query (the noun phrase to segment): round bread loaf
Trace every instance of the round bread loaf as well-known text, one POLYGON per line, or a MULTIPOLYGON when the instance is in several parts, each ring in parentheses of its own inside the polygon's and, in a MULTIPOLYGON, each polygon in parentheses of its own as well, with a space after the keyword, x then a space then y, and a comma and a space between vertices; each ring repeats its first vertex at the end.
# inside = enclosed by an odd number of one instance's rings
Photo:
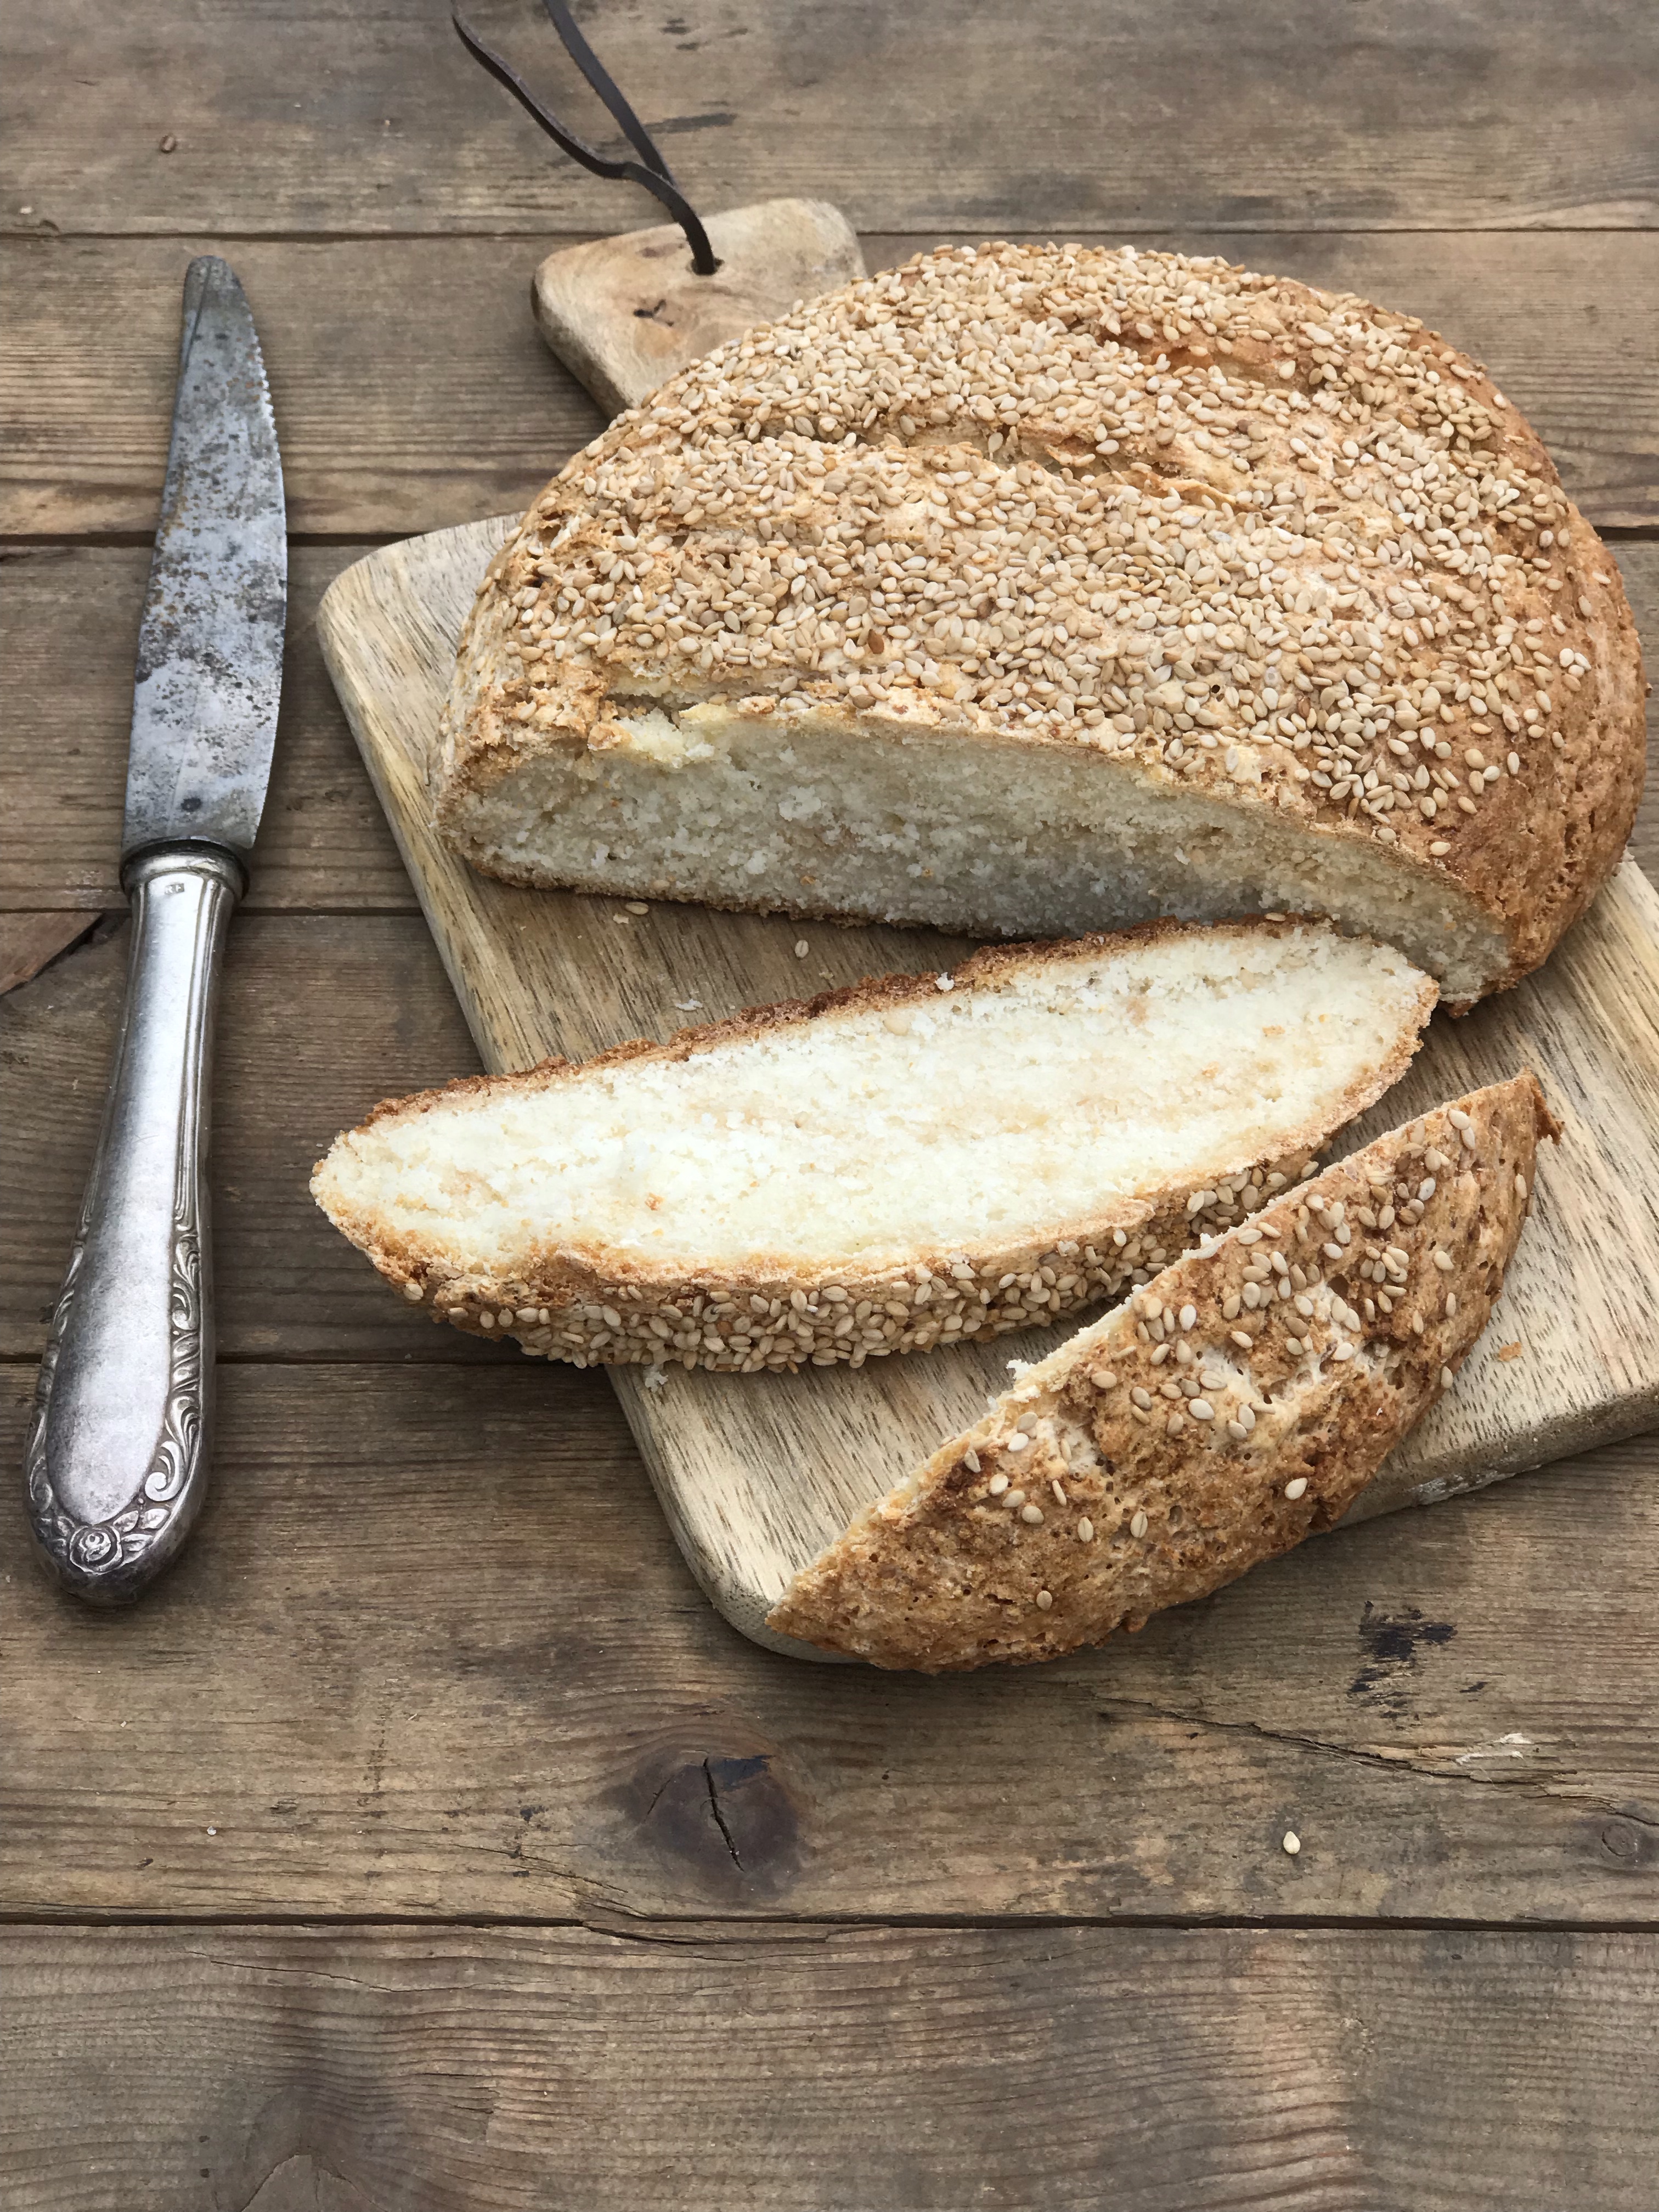
POLYGON ((1542 444, 1476 363, 1409 317, 1215 261, 1074 246, 944 249, 803 307, 686 369, 575 458, 543 494, 488 575, 462 643, 442 744, 437 813, 451 843, 482 868, 518 882, 1013 935, 1072 935, 1164 915, 1208 921, 1255 909, 1319 910, 1398 944, 1462 1005, 1534 968, 1617 862, 1641 793, 1644 682, 1633 627, 1614 562, 1566 497, 1542 444))

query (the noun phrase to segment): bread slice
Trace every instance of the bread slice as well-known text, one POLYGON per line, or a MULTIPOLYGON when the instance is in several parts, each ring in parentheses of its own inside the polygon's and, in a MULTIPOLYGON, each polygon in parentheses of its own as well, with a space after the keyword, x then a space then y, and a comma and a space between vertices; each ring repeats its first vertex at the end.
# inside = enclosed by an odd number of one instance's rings
POLYGON ((987 1416, 862 1516, 793 1584, 767 1620, 771 1629, 884 1666, 933 1672, 1043 1659, 1141 1626, 1153 1611, 1200 1596, 1340 1518, 1391 1448, 1451 1382, 1490 1316, 1529 1205, 1538 1138, 1559 1133, 1532 1075, 1522 1074, 1399 1128, 1180 1261, 1022 1376, 987 1416))
POLYGON ((1009 245, 945 250, 825 296, 682 372, 567 465, 490 570, 460 646, 439 766, 437 819, 456 851, 512 882, 1018 937, 1064 937, 1164 915, 1212 920, 1256 910, 1321 911, 1401 947, 1460 1006, 1535 967, 1617 862, 1639 799, 1644 756, 1641 654, 1614 562, 1566 497, 1543 445, 1476 363, 1407 315, 1210 260, 1123 251, 1009 245))
POLYGON ((1140 1279, 1206 1230, 1237 1221, 1298 1175, 1332 1131, 1377 1097, 1410 1060, 1435 989, 1400 953, 1316 923, 1256 921, 1218 928, 1157 924, 1121 937, 981 952, 953 972, 890 976, 811 1001, 763 1007, 673 1038, 391 1102, 336 1142, 312 1182, 319 1204, 406 1296, 464 1328, 516 1335, 530 1351, 568 1360, 756 1370, 862 1360, 1049 1322, 1140 1279))

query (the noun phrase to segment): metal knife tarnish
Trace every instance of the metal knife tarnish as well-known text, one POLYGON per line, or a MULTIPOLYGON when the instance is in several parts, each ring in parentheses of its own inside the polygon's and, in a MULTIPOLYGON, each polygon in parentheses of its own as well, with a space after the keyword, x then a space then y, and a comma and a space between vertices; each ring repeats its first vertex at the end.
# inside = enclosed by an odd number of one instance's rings
POLYGON ((287 553, 281 465, 268 388, 252 320, 235 275, 222 259, 195 259, 185 276, 181 351, 168 466, 140 635, 130 749, 121 877, 133 911, 128 993, 102 1127, 76 1239, 41 1366, 25 1467, 32 1520, 40 1553, 66 1587, 98 1603, 130 1600, 177 1553, 200 1506, 210 1462, 213 1376, 213 1309, 205 1167, 209 1068, 220 955, 230 913, 242 892, 270 772, 282 672, 287 553))

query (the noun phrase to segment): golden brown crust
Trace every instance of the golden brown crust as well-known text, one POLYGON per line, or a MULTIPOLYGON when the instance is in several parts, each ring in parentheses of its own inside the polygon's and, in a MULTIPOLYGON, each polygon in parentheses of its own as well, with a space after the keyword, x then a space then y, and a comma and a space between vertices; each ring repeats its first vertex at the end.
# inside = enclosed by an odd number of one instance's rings
MULTIPOLYGON (((409 1300, 471 1334, 514 1335, 530 1352, 579 1364, 678 1365, 738 1372, 794 1369, 927 1349, 1054 1322, 1120 1293, 1197 1240, 1244 1218, 1314 1166, 1311 1155, 1400 1078, 1435 1005, 1434 985, 1425 977, 1397 1048, 1340 1094, 1328 1119, 1286 1130, 1272 1157, 1228 1162, 1203 1183, 1125 1198, 1042 1239, 905 1254, 900 1261, 869 1271, 846 1265, 805 1274, 784 1255, 743 1269, 666 1275, 617 1250, 559 1246, 540 1251, 512 1279, 464 1273, 425 1241, 390 1230, 379 1214, 347 1200, 325 1158, 314 1169, 312 1192, 333 1223, 409 1300)), ((385 1120, 417 1115, 453 1097, 556 1087, 600 1070, 642 1060, 670 1061, 842 1013, 884 1012, 933 1001, 947 975, 952 990, 990 984, 1022 969, 1190 936, 1278 938, 1329 925, 1254 917, 1222 926, 1161 921, 1059 944, 985 947, 951 971, 889 975, 802 1001, 778 1002, 679 1031, 665 1043, 635 1039, 580 1064, 556 1058, 518 1074, 465 1077, 437 1089, 380 1103, 336 1150, 385 1120)))
POLYGON ((996 246, 943 252, 829 296, 686 369, 568 464, 492 568, 464 639, 447 720, 438 816, 457 848, 513 880, 536 881, 473 833, 474 803, 537 753, 595 757, 623 739, 613 700, 720 701, 765 720, 788 693, 853 728, 1081 748, 1102 769, 1282 815, 1322 837, 1382 841, 1402 870, 1460 887, 1504 931, 1510 958, 1494 988, 1535 967, 1618 860, 1641 794, 1644 677, 1617 567, 1566 497, 1541 443, 1476 363, 1409 317, 1213 261, 1091 249, 996 246), (919 598, 904 562, 921 560, 933 598, 919 598))
POLYGON ((1331 1168, 1204 1252, 1182 1260, 1023 1377, 984 1420, 946 1446, 907 1485, 872 1508, 793 1584, 767 1624, 776 1631, 887 1667, 933 1672, 1046 1658, 1141 1625, 1153 1611, 1200 1596, 1340 1518, 1390 1449, 1449 1382, 1486 1323, 1529 1206, 1537 1139, 1559 1133, 1529 1073, 1441 1108, 1331 1168))

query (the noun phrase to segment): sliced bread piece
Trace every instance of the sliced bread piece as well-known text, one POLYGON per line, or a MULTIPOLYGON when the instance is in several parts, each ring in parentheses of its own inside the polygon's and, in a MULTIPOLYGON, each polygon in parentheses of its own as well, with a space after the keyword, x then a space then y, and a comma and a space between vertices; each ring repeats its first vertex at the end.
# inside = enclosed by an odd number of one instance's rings
POLYGON ((890 976, 813 1000, 760 1008, 676 1037, 386 1103, 319 1164, 312 1189, 328 1216, 407 1297, 464 1328, 514 1334, 530 1351, 578 1363, 669 1363, 747 1371, 863 1359, 1049 1322, 1114 1294, 1197 1239, 1243 1217, 1303 1172, 1330 1133, 1380 1096, 1411 1059, 1436 988, 1398 952, 1316 922, 1255 921, 1212 927, 1168 924, 1064 945, 982 951, 952 973, 890 976))
POLYGON ((459 853, 508 881, 1026 938, 1112 928, 1158 915, 1208 921, 1255 910, 1322 911, 1399 945, 1462 1004, 1534 968, 1617 863, 1642 789, 1644 678, 1633 623, 1613 559, 1567 498, 1545 447, 1476 362, 1406 315, 1212 260, 1072 246, 947 248, 811 302, 684 369, 568 463, 491 568, 460 645, 438 771, 438 822, 459 853))
POLYGON ((793 1583, 767 1622, 773 1630, 886 1667, 935 1672, 1047 1658, 1142 1625, 1153 1611, 1201 1596, 1341 1517, 1392 1447, 1447 1387, 1486 1323, 1529 1206, 1537 1139, 1559 1133, 1530 1073, 1469 1095, 1383 1137, 1171 1267, 1022 1376, 987 1416, 866 1513, 793 1583))

